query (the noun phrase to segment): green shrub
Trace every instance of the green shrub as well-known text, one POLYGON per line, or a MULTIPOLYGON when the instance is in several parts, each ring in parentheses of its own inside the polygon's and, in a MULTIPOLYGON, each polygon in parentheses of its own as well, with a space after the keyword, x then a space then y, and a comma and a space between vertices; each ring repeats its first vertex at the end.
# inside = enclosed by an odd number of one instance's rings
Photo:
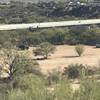
POLYGON ((27 43, 21 42, 23 43, 20 43, 17 45, 18 49, 22 50, 29 49, 29 47, 27 43))
POLYGON ((55 49, 55 46, 47 42, 43 42, 45 43, 41 43, 36 49, 36 50, 33 51, 35 55, 35 56, 40 55, 42 55, 46 60, 50 54, 54 53, 55 49))
POLYGON ((65 34, 63 33, 57 32, 59 33, 55 32, 51 37, 49 41, 53 44, 59 45, 64 44, 65 38, 65 34))
MULTIPOLYGON (((42 73, 40 71, 39 64, 35 61, 31 59, 27 56, 23 54, 21 54, 13 50, 9 50, 3 49, 1 50, 3 51, 2 56, 6 57, 5 58, 5 65, 7 63, 9 66, 10 67, 6 70, 5 68, 4 72, 5 70, 5 74, 6 72, 11 80, 13 78, 21 75, 22 77, 22 75, 31 73, 37 75, 42 75, 42 73)), ((1 71, 2 73, 2 70, 1 71)))
POLYGON ((42 75, 40 71, 40 70, 39 66, 37 62, 28 58, 25 56, 21 55, 17 55, 13 60, 11 64, 10 65, 9 72, 10 72, 9 76, 10 74, 10 77, 14 77, 18 76, 32 73, 33 74, 38 75, 42 75))
POLYGON ((84 47, 81 45, 77 45, 75 48, 76 53, 77 51, 78 56, 81 56, 84 52, 84 47))
POLYGON ((62 74, 67 75, 67 77, 72 79, 76 78, 80 78, 85 76, 92 75, 95 73, 94 70, 87 68, 90 66, 85 66, 81 64, 73 64, 69 65, 69 66, 64 68, 64 73, 62 74))

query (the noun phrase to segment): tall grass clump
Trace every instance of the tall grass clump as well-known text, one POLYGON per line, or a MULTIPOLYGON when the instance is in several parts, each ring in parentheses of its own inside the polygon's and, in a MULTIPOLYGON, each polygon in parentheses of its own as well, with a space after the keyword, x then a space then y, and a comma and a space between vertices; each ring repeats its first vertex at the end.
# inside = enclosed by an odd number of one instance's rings
POLYGON ((79 99, 77 100, 100 100, 100 83, 94 78, 90 79, 86 79, 81 82, 79 91, 78 96, 79 99))
POLYGON ((6 100, 29 100, 27 99, 31 100, 27 95, 26 93, 19 89, 14 89, 16 90, 12 90, 8 93, 8 97, 7 95, 6 100))
POLYGON ((83 55, 81 54, 83 54, 85 50, 83 45, 77 45, 75 48, 75 50, 79 57, 83 55))
POLYGON ((59 81, 55 88, 54 89, 54 98, 55 96, 54 100, 72 100, 73 96, 73 92, 71 88, 71 86, 66 78, 65 80, 63 80, 59 81))
POLYGON ((17 77, 13 82, 12 81, 13 85, 12 84, 13 88, 10 92, 9 90, 8 97, 6 98, 10 98, 7 100, 47 100, 47 98, 51 97, 49 95, 49 93, 45 85, 45 80, 42 78, 36 75, 30 74, 26 75, 25 75, 21 77, 17 77), (49 97, 47 97, 48 95, 49 97))
POLYGON ((60 81, 62 77, 62 73, 57 69, 53 69, 50 73, 49 71, 48 73, 47 79, 48 85, 56 84, 60 81))

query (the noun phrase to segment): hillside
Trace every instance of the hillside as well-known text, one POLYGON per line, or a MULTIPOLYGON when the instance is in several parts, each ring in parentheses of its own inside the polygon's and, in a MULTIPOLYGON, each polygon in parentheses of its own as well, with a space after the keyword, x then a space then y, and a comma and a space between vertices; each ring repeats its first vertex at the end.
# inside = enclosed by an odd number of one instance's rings
POLYGON ((36 2, 41 1, 48 2, 53 0, 0 0, 0 2, 8 3, 8 2, 12 1, 16 1, 29 2, 36 2))
MULTIPOLYGON (((12 1, 16 1, 29 2, 37 2, 41 1, 45 2, 54 1, 61 1, 59 0, 0 0, 0 2, 2 2, 6 3, 12 1)), ((78 1, 88 1, 86 0, 60 0, 63 1, 75 1, 73 2, 78 1)), ((92 1, 97 1, 95 0, 87 0, 91 2, 92 1)))

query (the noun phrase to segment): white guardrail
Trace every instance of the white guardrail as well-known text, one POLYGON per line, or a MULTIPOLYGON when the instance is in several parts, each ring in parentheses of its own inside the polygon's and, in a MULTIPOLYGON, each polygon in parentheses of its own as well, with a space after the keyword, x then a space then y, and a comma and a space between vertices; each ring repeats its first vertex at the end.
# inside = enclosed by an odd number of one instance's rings
POLYGON ((52 22, 48 22, 38 23, 34 23, 20 24, 1 24, 0 26, 0 30, 11 30, 22 29, 35 28, 44 28, 57 27, 71 26, 80 25, 85 25, 96 24, 100 24, 100 19, 91 19, 87 20, 80 20, 66 21, 52 22))

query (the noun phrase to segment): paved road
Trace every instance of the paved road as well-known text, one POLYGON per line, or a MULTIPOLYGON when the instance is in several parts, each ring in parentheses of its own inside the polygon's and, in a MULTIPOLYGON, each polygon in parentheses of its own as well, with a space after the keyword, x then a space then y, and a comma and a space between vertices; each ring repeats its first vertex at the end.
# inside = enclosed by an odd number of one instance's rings
POLYGON ((100 19, 90 19, 88 20, 80 20, 66 21, 52 22, 37 23, 33 23, 23 24, 1 24, 0 26, 0 30, 9 30, 22 29, 27 29, 31 27, 32 28, 43 28, 56 27, 72 26, 79 25, 83 25, 96 24, 100 24, 100 19))

